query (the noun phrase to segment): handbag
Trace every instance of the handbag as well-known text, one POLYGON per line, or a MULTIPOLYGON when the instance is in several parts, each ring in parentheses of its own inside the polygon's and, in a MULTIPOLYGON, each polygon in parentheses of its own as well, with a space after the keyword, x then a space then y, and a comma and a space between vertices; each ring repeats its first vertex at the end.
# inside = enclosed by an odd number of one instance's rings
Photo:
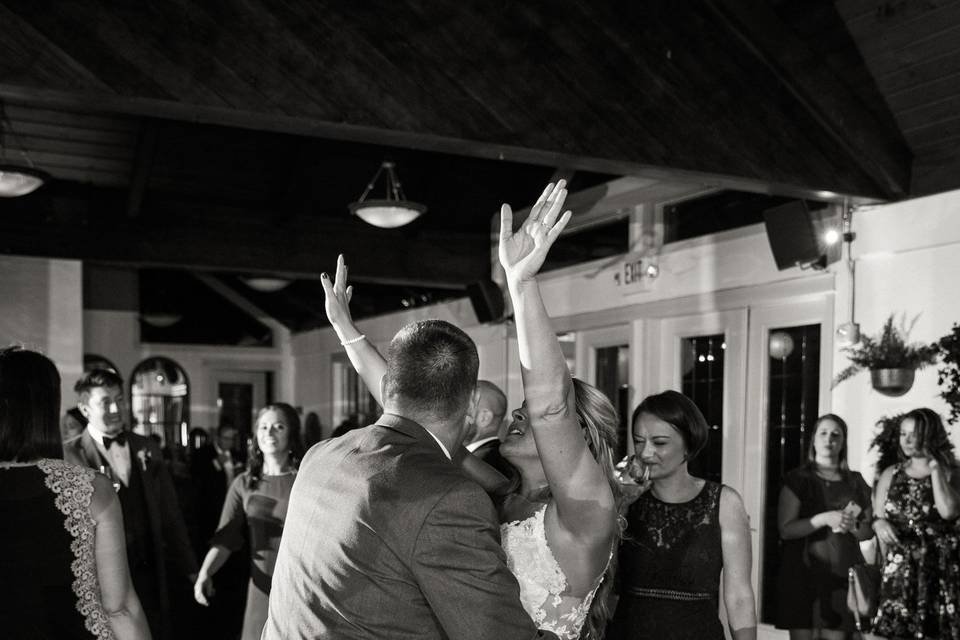
POLYGON ((863 562, 853 565, 848 570, 848 583, 847 606, 854 616, 857 630, 862 633, 865 627, 869 628, 869 621, 876 615, 879 602, 881 578, 881 565, 863 562))

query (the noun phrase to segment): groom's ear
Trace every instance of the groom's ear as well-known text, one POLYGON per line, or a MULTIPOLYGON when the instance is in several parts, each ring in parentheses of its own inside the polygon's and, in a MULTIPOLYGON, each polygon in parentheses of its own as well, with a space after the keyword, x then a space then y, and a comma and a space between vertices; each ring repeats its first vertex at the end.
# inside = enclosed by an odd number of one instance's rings
POLYGON ((379 384, 379 388, 381 401, 385 400, 386 394, 386 378, 387 378, 386 374, 383 374, 380 379, 379 384))

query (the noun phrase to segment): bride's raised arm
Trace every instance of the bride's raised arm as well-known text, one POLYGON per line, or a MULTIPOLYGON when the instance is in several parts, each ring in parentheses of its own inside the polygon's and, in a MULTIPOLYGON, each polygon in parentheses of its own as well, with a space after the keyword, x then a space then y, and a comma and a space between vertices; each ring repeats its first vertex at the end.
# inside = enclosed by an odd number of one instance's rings
POLYGON ((353 289, 347 282, 348 269, 342 254, 338 256, 335 277, 332 282, 327 272, 321 273, 321 281, 325 295, 325 310, 328 318, 341 343, 345 348, 351 363, 364 382, 378 404, 382 407, 380 382, 387 370, 386 361, 379 352, 354 325, 350 311, 349 304, 352 297, 353 289))
POLYGON ((539 455, 552 495, 556 502, 560 525, 572 535, 585 539, 608 540, 616 526, 616 502, 605 473, 590 452, 578 418, 574 385, 545 308, 536 277, 550 248, 570 220, 571 211, 559 215, 566 197, 565 181, 548 185, 518 230, 513 232, 513 215, 509 204, 502 205, 499 250, 499 259, 506 273, 507 283, 514 308, 525 402, 539 455))

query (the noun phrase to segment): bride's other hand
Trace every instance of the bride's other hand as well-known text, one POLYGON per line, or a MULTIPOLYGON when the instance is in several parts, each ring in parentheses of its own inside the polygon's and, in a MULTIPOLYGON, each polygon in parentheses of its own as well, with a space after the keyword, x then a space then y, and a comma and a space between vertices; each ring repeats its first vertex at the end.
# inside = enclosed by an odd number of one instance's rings
POLYGON ((535 204, 531 207, 529 215, 517 231, 513 231, 513 212, 508 204, 502 204, 499 249, 499 260, 505 271, 508 284, 512 286, 534 278, 542 266, 549 249, 568 223, 572 214, 569 210, 559 216, 567 194, 566 181, 560 180, 555 184, 549 184, 535 204))
POLYGON ((352 318, 349 305, 351 300, 353 291, 352 286, 347 285, 348 268, 342 254, 338 256, 335 277, 333 282, 325 272, 320 276, 325 295, 325 310, 327 317, 331 324, 338 332, 342 329, 353 326, 352 318))

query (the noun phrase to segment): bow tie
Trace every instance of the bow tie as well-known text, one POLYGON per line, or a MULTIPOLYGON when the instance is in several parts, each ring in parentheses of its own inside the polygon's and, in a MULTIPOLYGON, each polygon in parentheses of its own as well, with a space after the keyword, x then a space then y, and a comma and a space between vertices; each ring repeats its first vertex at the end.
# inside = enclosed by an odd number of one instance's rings
POLYGON ((126 441, 126 435, 123 431, 114 437, 104 435, 103 440, 104 447, 108 450, 110 449, 111 445, 115 443, 121 446, 125 445, 126 441))

